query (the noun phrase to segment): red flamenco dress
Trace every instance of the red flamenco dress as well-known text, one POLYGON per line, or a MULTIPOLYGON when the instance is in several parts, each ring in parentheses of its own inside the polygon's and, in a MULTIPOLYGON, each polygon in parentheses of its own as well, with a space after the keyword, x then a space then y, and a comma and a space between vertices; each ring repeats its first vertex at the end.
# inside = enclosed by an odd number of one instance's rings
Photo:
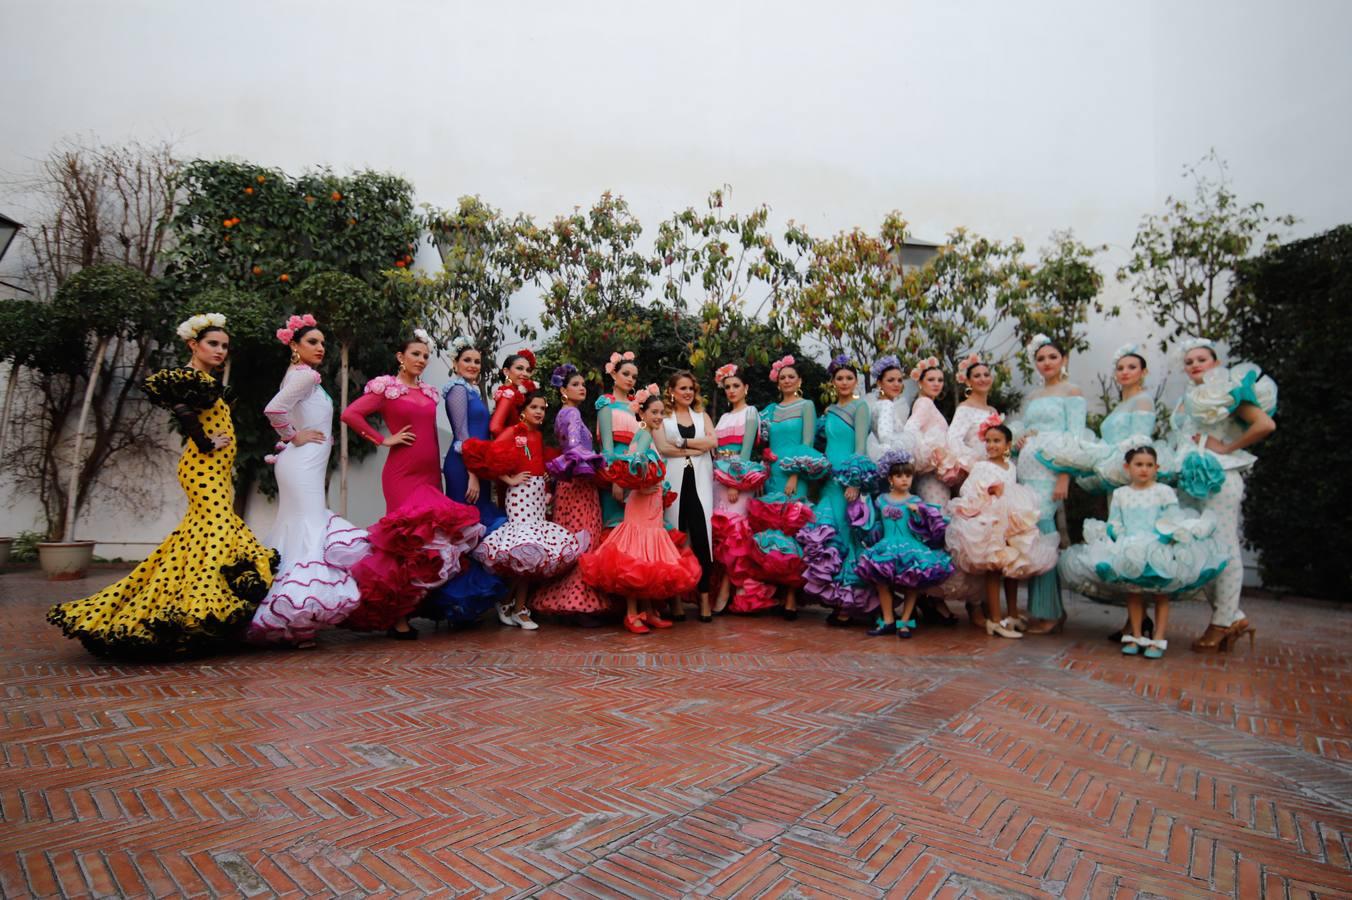
POLYGON ((342 624, 358 630, 385 630, 415 611, 427 590, 441 585, 460 571, 463 557, 477 544, 484 531, 477 508, 451 500, 441 491, 441 469, 436 427, 437 390, 420 381, 410 387, 394 376, 380 376, 368 382, 363 396, 348 406, 341 419, 373 444, 383 445, 384 436, 366 421, 366 417, 378 412, 394 434, 409 426, 415 437, 414 443, 391 447, 381 476, 388 513, 369 530, 370 553, 350 571, 361 591, 362 603, 342 624))
POLYGON ((507 522, 482 540, 474 551, 474 556, 488 571, 503 578, 546 580, 571 569, 590 543, 589 532, 574 533, 546 518, 547 503, 546 454, 541 431, 519 422, 504 431, 491 441, 469 439, 462 444, 462 452, 466 467, 481 478, 498 479, 523 473, 528 476, 519 484, 509 487, 506 493, 507 522))
POLYGON ((623 521, 611 531, 600 547, 582 556, 578 564, 583 580, 598 590, 623 596, 657 600, 685 594, 695 588, 701 576, 700 564, 680 533, 666 531, 663 514, 664 493, 661 489, 645 493, 645 488, 662 487, 666 465, 653 447, 650 432, 640 429, 624 455, 607 454, 608 463, 603 475, 608 481, 629 491, 625 505, 623 521))

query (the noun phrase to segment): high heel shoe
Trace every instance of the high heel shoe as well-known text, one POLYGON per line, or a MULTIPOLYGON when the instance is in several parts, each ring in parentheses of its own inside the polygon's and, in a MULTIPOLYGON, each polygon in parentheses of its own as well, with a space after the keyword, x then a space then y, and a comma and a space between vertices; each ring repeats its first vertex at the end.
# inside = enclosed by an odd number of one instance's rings
POLYGON ((1245 634, 1249 636, 1251 650, 1252 650, 1257 630, 1251 626, 1247 619, 1241 619, 1227 627, 1213 624, 1209 625, 1202 636, 1192 643, 1192 650, 1196 652, 1203 652, 1218 653, 1229 652, 1232 644, 1245 634))
POLYGON ((714 618, 712 614, 698 614, 698 620, 702 623, 711 623, 714 618))
POLYGON ((1059 633, 1063 630, 1067 617, 1064 611, 1057 619, 1046 619, 1033 621, 1029 623, 1025 629, 1025 633, 1031 635, 1046 635, 1059 633))

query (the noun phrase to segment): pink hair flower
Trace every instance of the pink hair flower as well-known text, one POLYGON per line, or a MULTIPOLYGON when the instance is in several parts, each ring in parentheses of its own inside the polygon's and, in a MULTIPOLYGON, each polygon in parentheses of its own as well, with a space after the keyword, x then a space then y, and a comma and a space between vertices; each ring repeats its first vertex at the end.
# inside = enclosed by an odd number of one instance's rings
POLYGON ((625 351, 624 353, 612 352, 608 361, 604 367, 605 372, 610 375, 614 375, 615 371, 625 362, 631 362, 635 360, 635 355, 633 351, 625 351))
POLYGON ((939 367, 939 362, 936 357, 931 356, 918 362, 916 366, 911 370, 910 375, 911 380, 918 382, 924 373, 930 369, 939 367))
POLYGON ((772 363, 770 367, 770 373, 769 378, 772 383, 777 383, 778 377, 782 369, 796 366, 796 360, 794 356, 790 355, 786 355, 779 360, 772 363))
POLYGON ((993 427, 1004 424, 1005 418, 1002 414, 997 413, 993 413, 980 423, 977 431, 979 439, 984 440, 988 431, 993 427))
POLYGON ((983 364, 979 354, 972 352, 957 364, 956 382, 966 384, 968 380, 968 371, 974 366, 983 364))
POLYGON ((726 379, 737 375, 738 369, 737 365, 729 363, 718 368, 715 373, 714 378, 716 385, 721 388, 726 379))

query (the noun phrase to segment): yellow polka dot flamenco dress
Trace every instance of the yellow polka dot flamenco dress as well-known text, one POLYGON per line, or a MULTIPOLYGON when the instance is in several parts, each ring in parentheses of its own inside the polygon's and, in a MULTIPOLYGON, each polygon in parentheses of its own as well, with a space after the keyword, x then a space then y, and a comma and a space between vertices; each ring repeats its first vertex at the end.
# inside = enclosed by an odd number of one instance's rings
POLYGON ((46 618, 97 655, 169 657, 204 651, 239 636, 272 583, 277 559, 275 552, 264 547, 234 511, 233 466, 237 451, 233 440, 223 448, 214 449, 209 435, 235 436, 229 410, 220 384, 208 374, 189 368, 160 370, 146 380, 146 393, 153 404, 172 410, 190 439, 177 466, 178 480, 188 499, 188 509, 181 523, 147 559, 120 581, 91 596, 52 607, 46 618))

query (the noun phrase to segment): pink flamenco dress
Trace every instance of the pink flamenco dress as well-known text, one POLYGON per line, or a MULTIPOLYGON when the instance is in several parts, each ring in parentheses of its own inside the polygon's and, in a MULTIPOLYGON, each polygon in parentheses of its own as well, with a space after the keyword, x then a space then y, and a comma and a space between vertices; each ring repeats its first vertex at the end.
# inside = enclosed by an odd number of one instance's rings
POLYGON ((1056 566, 1060 537, 1054 532, 1046 535, 1039 530, 1040 500, 1031 489, 1017 482, 1015 466, 1011 463, 1002 468, 988 459, 973 465, 958 495, 949 503, 951 518, 946 537, 948 551, 959 569, 970 574, 994 571, 1007 578, 1023 580, 1049 571, 1056 566))
POLYGON ((394 376, 380 376, 368 381, 364 394, 345 409, 341 420, 375 445, 383 444, 384 436, 367 422, 367 416, 379 413, 393 434, 409 426, 416 438, 412 443, 391 447, 381 476, 388 513, 367 532, 372 551, 352 569, 363 600, 343 624, 357 630, 383 630, 414 612, 427 590, 441 585, 460 571, 463 558, 478 542, 484 531, 477 508, 451 500, 441 491, 441 465, 436 428, 437 390, 424 382, 409 386, 394 376))
POLYGON ((612 530, 601 545, 580 557, 578 564, 583 580, 597 590, 622 596, 658 600, 689 593, 698 583, 701 572, 699 563, 680 532, 670 532, 665 528, 663 515, 665 466, 646 430, 638 430, 624 455, 608 454, 604 478, 628 491, 622 522, 612 530))
POLYGON ((280 553, 281 561, 277 577, 254 615, 246 635, 251 642, 267 644, 291 644, 312 641, 319 630, 345 621, 360 602, 359 586, 349 572, 370 550, 366 532, 327 508, 325 481, 332 445, 333 401, 321 385, 320 373, 307 365, 294 365, 286 372, 279 391, 265 407, 265 414, 280 438, 277 455, 271 457, 279 489, 278 512, 266 542, 280 553), (295 445, 289 443, 298 431, 307 429, 323 432, 324 440, 295 445))
POLYGON ((723 413, 714 429, 718 442, 714 460, 714 508, 711 518, 714 558, 727 573, 735 590, 727 608, 733 613, 750 613, 772 607, 774 603, 774 586, 757 578, 752 562, 757 547, 748 514, 752 495, 762 488, 770 474, 764 465, 751 459, 759 433, 759 412, 748 404, 741 409, 723 413), (736 501, 731 500, 732 490, 739 492, 736 501))
POLYGON ((932 400, 922 394, 913 402, 910 414, 902 430, 903 444, 912 454, 916 471, 914 491, 928 503, 945 508, 952 495, 952 485, 961 481, 963 473, 959 462, 949 448, 948 438, 949 424, 932 400))
MULTIPOLYGON (((600 501, 595 479, 604 465, 604 458, 594 451, 591 436, 577 407, 564 406, 555 417, 554 427, 560 454, 546 463, 546 471, 556 484, 551 521, 580 537, 585 534, 590 546, 600 545, 603 529, 600 501)), ((537 612, 561 615, 600 615, 612 610, 612 602, 585 582, 577 566, 554 580, 539 586, 529 600, 531 608, 537 612)))
POLYGON ((521 422, 505 429, 492 441, 470 439, 464 442, 462 450, 466 467, 482 479, 498 479, 526 472, 526 480, 506 490, 506 523, 481 540, 472 553, 487 571, 506 579, 548 580, 573 567, 590 543, 590 534, 584 531, 576 534, 546 518, 547 490, 545 449, 541 432, 521 422))

